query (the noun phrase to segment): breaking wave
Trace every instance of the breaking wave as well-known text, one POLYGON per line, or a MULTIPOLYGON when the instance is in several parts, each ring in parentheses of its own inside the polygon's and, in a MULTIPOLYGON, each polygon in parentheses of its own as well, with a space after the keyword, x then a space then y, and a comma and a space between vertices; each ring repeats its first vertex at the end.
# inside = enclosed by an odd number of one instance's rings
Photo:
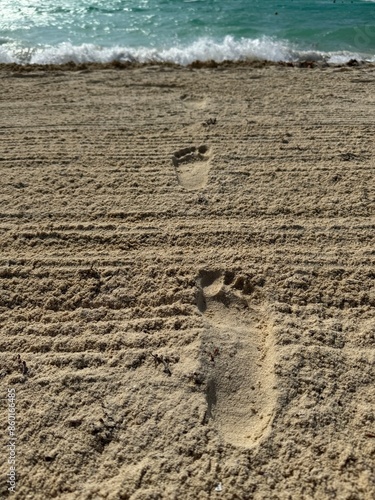
POLYGON ((231 36, 227 36, 220 41, 209 38, 201 38, 186 46, 165 47, 160 49, 147 47, 126 47, 116 46, 106 47, 89 44, 74 45, 66 41, 55 46, 40 46, 32 48, 19 47, 3 39, 0 45, 0 63, 36 64, 45 65, 49 64, 82 63, 107 63, 115 61, 147 63, 152 62, 173 63, 181 65, 187 65, 197 61, 214 61, 219 63, 225 61, 263 60, 275 62, 323 61, 334 64, 342 64, 354 59, 370 62, 375 62, 375 56, 346 51, 334 52, 326 52, 310 50, 302 50, 287 41, 264 36, 256 39, 244 38, 237 40, 231 36))

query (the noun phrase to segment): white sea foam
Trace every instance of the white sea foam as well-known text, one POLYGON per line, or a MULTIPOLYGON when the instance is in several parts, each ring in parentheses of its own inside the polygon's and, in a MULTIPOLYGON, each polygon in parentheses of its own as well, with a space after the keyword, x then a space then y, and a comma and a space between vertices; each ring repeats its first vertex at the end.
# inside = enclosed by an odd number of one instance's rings
POLYGON ((17 62, 17 60, 12 53, 12 51, 5 47, 4 46, 0 46, 0 63, 12 63, 17 62))
POLYGON ((244 38, 237 40, 228 35, 220 41, 209 38, 200 38, 189 45, 158 49, 145 47, 123 47, 119 46, 103 47, 87 44, 76 46, 66 41, 56 46, 38 47, 31 49, 21 49, 8 44, 0 45, 0 62, 6 63, 13 62, 35 64, 63 64, 69 62, 79 63, 98 62, 104 63, 113 61, 130 62, 167 62, 186 65, 196 61, 207 61, 212 60, 219 62, 227 60, 236 61, 252 59, 279 62, 297 62, 303 60, 326 61, 334 64, 346 62, 353 59, 374 61, 374 57, 348 52, 324 52, 300 50, 287 41, 266 37, 255 39, 248 39, 244 38))

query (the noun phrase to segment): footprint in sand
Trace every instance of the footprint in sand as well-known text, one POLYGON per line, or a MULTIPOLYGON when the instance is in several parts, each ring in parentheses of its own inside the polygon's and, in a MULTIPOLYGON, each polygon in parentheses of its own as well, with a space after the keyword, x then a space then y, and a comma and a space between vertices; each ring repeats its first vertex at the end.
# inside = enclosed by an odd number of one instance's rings
POLYGON ((274 415, 276 402, 274 367, 275 358, 272 331, 265 305, 252 305, 250 299, 253 288, 248 279, 219 271, 201 271, 198 280, 197 306, 207 319, 207 327, 202 344, 202 360, 207 382, 206 391, 207 407, 207 416, 213 420, 223 438, 228 442, 237 446, 252 447, 269 433, 274 415))
POLYGON ((209 149, 205 144, 198 147, 193 146, 182 149, 175 152, 172 157, 172 161, 175 168, 178 181, 182 186, 188 190, 196 190, 204 187, 207 183, 210 166, 209 157, 210 159, 210 153, 209 149))
POLYGON ((209 104, 209 100, 207 98, 200 96, 196 96, 184 94, 179 98, 183 101, 184 105, 187 109, 194 110, 203 110, 207 108, 209 104))

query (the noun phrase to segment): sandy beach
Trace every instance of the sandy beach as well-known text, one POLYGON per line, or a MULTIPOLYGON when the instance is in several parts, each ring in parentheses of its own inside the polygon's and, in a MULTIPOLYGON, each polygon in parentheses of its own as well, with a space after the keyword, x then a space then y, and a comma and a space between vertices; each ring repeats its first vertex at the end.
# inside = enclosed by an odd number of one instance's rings
POLYGON ((257 63, 183 67, 168 65, 38 68, 0 66, 0 325, 1 448, 0 461, 0 497, 19 499, 110 500, 203 499, 373 499, 375 495, 375 384, 374 258, 375 66, 301 67, 257 63), (12 466, 16 472, 14 493, 9 479, 12 466), (12 414, 9 393, 16 406, 12 414))

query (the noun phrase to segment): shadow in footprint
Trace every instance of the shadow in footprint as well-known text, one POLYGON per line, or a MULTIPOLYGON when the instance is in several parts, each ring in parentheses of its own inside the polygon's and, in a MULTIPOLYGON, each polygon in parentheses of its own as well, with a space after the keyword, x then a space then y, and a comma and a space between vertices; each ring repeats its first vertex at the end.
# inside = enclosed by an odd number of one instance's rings
POLYGON ((207 325, 202 344, 202 358, 207 381, 206 396, 208 406, 207 413, 208 417, 213 419, 220 433, 226 441, 234 445, 249 447, 253 446, 266 436, 271 428, 276 402, 274 367, 275 356, 273 346, 273 337, 266 306, 251 304, 252 284, 244 277, 219 271, 201 271, 197 283, 197 307, 207 318, 207 325))
POLYGON ((200 312, 205 312, 207 308, 206 296, 208 297, 212 297, 218 294, 222 287, 222 279, 221 281, 222 273, 219 271, 204 271, 200 276, 197 291, 197 306, 200 312))
POLYGON ((206 390, 207 412, 208 419, 209 418, 214 418, 214 413, 213 415, 214 407, 215 409, 217 403, 216 386, 215 380, 212 379, 208 381, 206 390))
POLYGON ((210 159, 210 153, 208 148, 205 144, 198 147, 193 146, 182 149, 175 152, 172 157, 172 162, 175 168, 178 181, 185 189, 192 190, 202 189, 207 183, 210 166, 209 157, 210 159))

